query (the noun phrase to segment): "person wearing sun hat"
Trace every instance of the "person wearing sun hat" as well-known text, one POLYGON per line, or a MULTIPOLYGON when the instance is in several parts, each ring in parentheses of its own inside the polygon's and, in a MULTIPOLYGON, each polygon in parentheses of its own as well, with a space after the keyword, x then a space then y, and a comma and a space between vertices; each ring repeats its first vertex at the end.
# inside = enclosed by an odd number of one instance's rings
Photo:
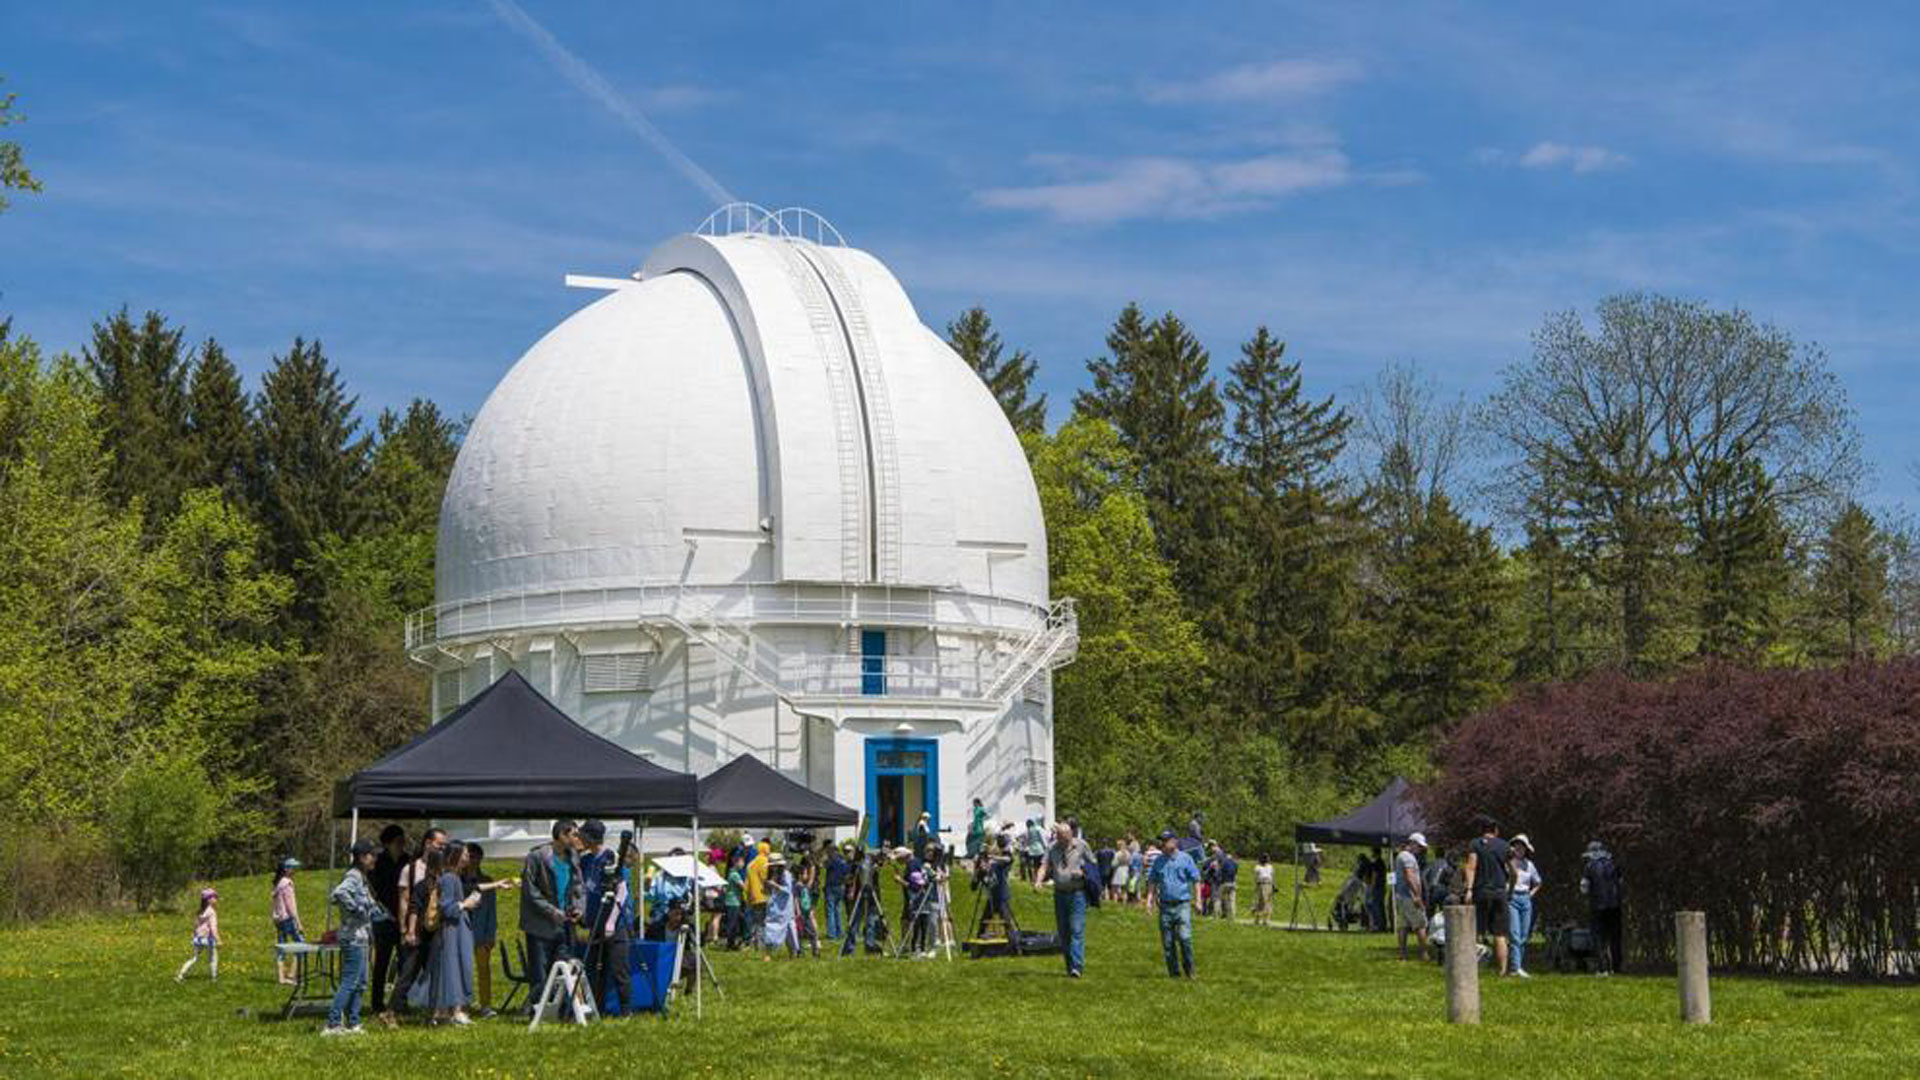
POLYGON ((1527 942, 1533 929, 1535 908, 1533 899, 1543 884, 1543 879, 1531 859, 1533 851, 1529 837, 1521 832, 1510 840, 1509 949, 1510 965, 1508 973, 1520 978, 1531 978, 1523 966, 1527 942))
POLYGON ((182 981, 203 953, 208 956, 210 977, 217 982, 218 974, 218 948, 220 941, 217 914, 218 891, 208 886, 200 892, 200 906, 192 935, 192 954, 176 973, 176 982, 182 981))

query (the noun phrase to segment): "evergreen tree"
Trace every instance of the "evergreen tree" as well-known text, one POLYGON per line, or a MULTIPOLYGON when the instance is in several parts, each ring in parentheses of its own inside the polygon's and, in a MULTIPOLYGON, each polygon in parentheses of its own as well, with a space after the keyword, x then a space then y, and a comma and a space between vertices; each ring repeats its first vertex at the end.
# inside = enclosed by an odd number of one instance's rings
POLYGON ((368 527, 376 531, 425 534, 430 542, 437 524, 442 494, 459 448, 460 424, 446 418, 432 401, 415 398, 401 414, 385 409, 378 419, 367 487, 368 527))
POLYGON ((1285 343, 1274 338, 1266 326, 1258 327, 1253 338, 1242 346, 1241 359, 1232 366, 1224 395, 1234 408, 1231 432, 1227 438, 1229 457, 1247 489, 1264 499, 1274 499, 1286 491, 1324 486, 1345 446, 1351 419, 1330 397, 1314 403, 1303 398, 1300 364, 1284 362, 1285 343))
POLYGON ((1043 392, 1029 400, 1036 364, 1025 350, 1018 350, 1003 360, 1004 344, 983 307, 974 306, 946 326, 947 341, 957 354, 971 366, 993 394, 1017 433, 1024 434, 1044 430, 1047 408, 1047 396, 1043 392))
POLYGON ((1500 556, 1487 529, 1474 527, 1457 513, 1444 495, 1437 495, 1424 508, 1404 558, 1395 568, 1392 601, 1384 621, 1387 642, 1378 699, 1389 741, 1420 740, 1498 701, 1509 673, 1502 622, 1507 587, 1500 556))
POLYGON ((1788 553, 1788 538, 1772 496, 1772 482, 1761 463, 1748 458, 1735 458, 1718 465, 1701 488, 1701 500, 1712 508, 1696 517, 1694 561, 1699 580, 1700 653, 1757 663, 1779 642, 1794 575, 1788 553))
POLYGON ((338 374, 324 356, 320 343, 296 339, 288 353, 275 359, 264 379, 255 405, 258 471, 257 498, 275 569, 294 576, 299 585, 299 615, 310 619, 317 611, 318 585, 300 569, 326 534, 352 535, 359 528, 364 510, 360 487, 367 471, 368 439, 359 433, 360 422, 354 415, 356 399, 348 396, 338 374))
POLYGON ((1856 502, 1849 501, 1830 523, 1820 545, 1814 576, 1815 610, 1821 629, 1813 653, 1821 659, 1840 661, 1866 660, 1883 652, 1888 631, 1889 549, 1884 535, 1872 515, 1856 502))
POLYGON ((232 505, 245 506, 254 490, 254 447, 250 404, 239 373, 217 342, 209 338, 203 345, 193 368, 188 389, 187 479, 192 487, 216 487, 232 505))
POLYGON ((130 505, 137 499, 145 502, 150 528, 170 515, 187 483, 187 361, 182 348, 183 331, 169 326, 159 312, 149 311, 137 325, 124 309, 94 326, 92 341, 84 348, 85 363, 97 387, 104 445, 110 454, 106 483, 108 495, 121 505, 130 505))

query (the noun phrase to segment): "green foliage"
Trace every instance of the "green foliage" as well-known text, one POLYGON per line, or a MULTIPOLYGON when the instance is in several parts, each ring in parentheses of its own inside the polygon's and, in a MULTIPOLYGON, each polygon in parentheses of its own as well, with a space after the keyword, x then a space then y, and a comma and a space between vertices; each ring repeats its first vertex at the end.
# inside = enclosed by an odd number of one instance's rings
POLYGON ((143 911, 170 900, 194 878, 203 854, 218 830, 221 798, 200 763, 188 754, 170 753, 133 763, 112 793, 106 813, 111 850, 123 883, 143 911))
POLYGON ((1036 364, 1025 350, 1015 350, 1011 356, 1003 358, 1004 344, 983 307, 974 306, 946 326, 947 343, 981 378, 1002 408, 1016 432, 1024 435, 1045 430, 1047 399, 1044 393, 1030 397, 1036 364))
POLYGON ((1850 500, 1832 520, 1819 546, 1813 575, 1811 613, 1815 624, 1813 655, 1827 661, 1857 661, 1886 655, 1890 626, 1889 597, 1890 543, 1871 514, 1850 500))
MULTIPOLYGON (((10 191, 40 192, 43 185, 25 166, 23 149, 17 141, 0 140, 0 212, 4 212, 10 204, 5 192, 10 191)), ((8 93, 0 96, 0 130, 19 123, 26 118, 15 110, 16 94, 8 93)))
POLYGON ((255 455, 250 404, 239 373, 217 342, 209 338, 203 345, 192 371, 188 392, 188 430, 185 460, 188 486, 218 488, 229 502, 242 506, 252 498, 255 488, 255 455))
POLYGON ((97 387, 102 443, 108 454, 107 493, 119 505, 143 505, 156 523, 172 513, 187 480, 188 426, 187 387, 188 362, 182 348, 183 331, 169 326, 159 312, 149 311, 136 325, 125 308, 94 326, 92 339, 84 352, 85 363, 97 387))
MULTIPOLYGON (((338 373, 326 359, 319 343, 296 338, 291 349, 266 372, 255 409, 259 468, 257 501, 277 569, 292 574, 303 560, 310 559, 326 534, 352 535, 360 526, 366 509, 359 489, 368 467, 369 440, 358 433, 360 422, 354 415, 356 399, 348 395, 338 373)), ((302 618, 311 619, 319 598, 303 576, 297 609, 302 618)))

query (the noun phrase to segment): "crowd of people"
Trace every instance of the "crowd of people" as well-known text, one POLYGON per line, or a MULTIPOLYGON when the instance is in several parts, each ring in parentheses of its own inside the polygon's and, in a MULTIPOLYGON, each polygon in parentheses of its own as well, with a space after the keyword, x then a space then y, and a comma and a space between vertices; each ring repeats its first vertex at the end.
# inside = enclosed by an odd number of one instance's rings
MULTIPOLYGON (((616 849, 601 821, 556 821, 549 838, 526 853, 518 876, 496 880, 484 873, 484 849, 428 827, 414 846, 400 824, 352 845, 350 866, 329 897, 340 913, 338 985, 323 1033, 359 1034, 363 1003, 388 1027, 415 1013, 431 1025, 464 1025, 494 1013, 491 966, 499 941, 498 893, 516 890, 530 1002, 561 959, 580 959, 596 1001, 612 1001, 617 1015, 632 1011, 629 950, 635 937, 669 941, 690 927, 693 889, 702 888, 703 936, 731 950, 751 949, 764 959, 820 955, 823 936, 842 956, 885 951, 891 937, 882 887, 890 882, 899 899, 897 956, 930 957, 949 936, 953 858, 923 814, 904 845, 874 849, 790 833, 778 847, 772 838, 714 838, 692 863, 712 867, 712 883, 659 871, 636 885, 637 857, 624 833, 616 849)), ((1155 916, 1168 976, 1194 978, 1193 924, 1196 918, 1236 919, 1239 862, 1205 834, 1197 812, 1183 833, 1167 828, 1150 844, 1131 832, 1094 848, 1072 816, 1051 824, 992 822, 976 802, 964 848, 984 915, 1012 925, 1011 883, 1017 877, 1052 893, 1056 941, 1069 979, 1084 976, 1087 909, 1101 903, 1142 908, 1155 916)), ((1341 895, 1358 922, 1396 935, 1401 958, 1434 955, 1444 942, 1444 906, 1471 902, 1484 951, 1498 973, 1526 979, 1538 898, 1546 883, 1525 833, 1506 839, 1492 818, 1480 818, 1473 839, 1453 850, 1431 850, 1423 833, 1412 833, 1388 864, 1378 849, 1360 855, 1341 895)), ((1601 975, 1621 969, 1624 875, 1606 846, 1595 840, 1586 848, 1578 888, 1589 908, 1589 951, 1601 975)), ((294 880, 301 863, 289 857, 278 864, 271 888, 270 916, 278 943, 306 940, 294 880)), ((189 956, 175 976, 183 980, 203 958, 211 978, 218 978, 218 892, 202 891, 189 956)), ((1263 854, 1253 869, 1252 922, 1270 924, 1275 892, 1273 861, 1263 854)), ((282 958, 277 975, 284 984, 296 978, 291 962, 282 958)))

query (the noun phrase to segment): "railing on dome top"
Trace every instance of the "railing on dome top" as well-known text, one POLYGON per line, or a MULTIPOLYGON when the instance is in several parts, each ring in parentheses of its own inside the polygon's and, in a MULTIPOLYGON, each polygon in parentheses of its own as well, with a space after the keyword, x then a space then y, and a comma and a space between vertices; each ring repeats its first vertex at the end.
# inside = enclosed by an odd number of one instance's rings
POLYGON ((802 207, 786 207, 773 211, 752 202, 734 202, 718 208, 705 219, 695 231, 698 235, 721 236, 741 234, 759 234, 806 241, 823 246, 848 246, 837 228, 815 211, 802 207))

